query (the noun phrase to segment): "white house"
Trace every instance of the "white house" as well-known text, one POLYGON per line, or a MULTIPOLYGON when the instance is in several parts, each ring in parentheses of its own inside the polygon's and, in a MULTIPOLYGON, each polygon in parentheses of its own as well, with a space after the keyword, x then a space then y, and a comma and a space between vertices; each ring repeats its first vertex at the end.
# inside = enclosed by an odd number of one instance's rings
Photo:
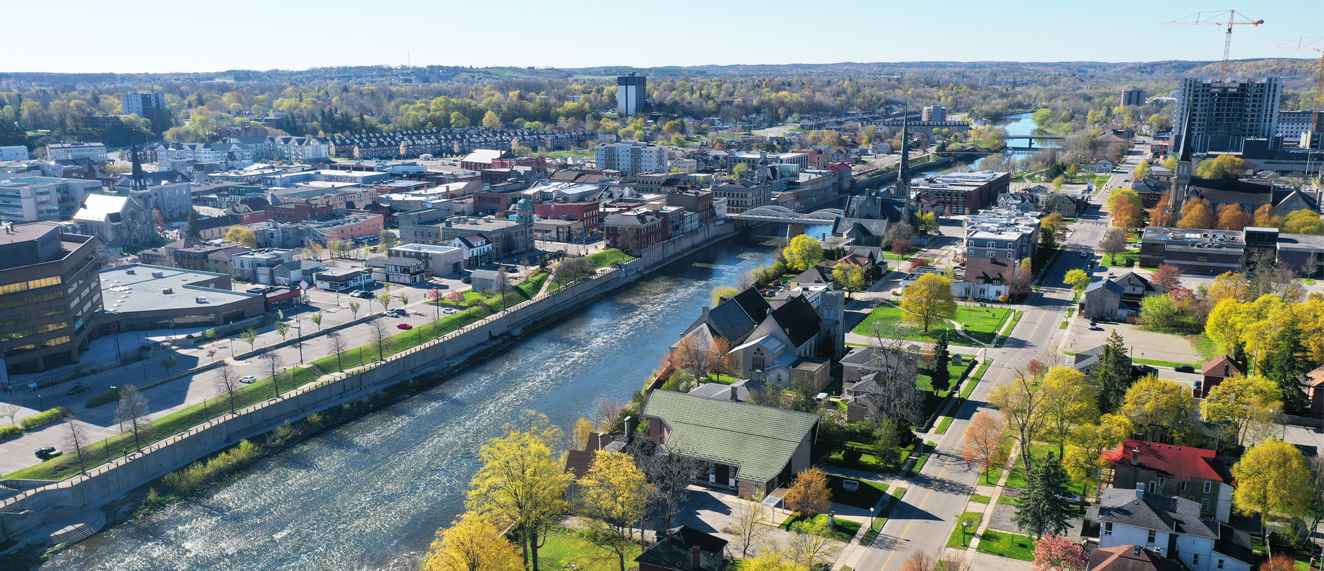
POLYGON ((1133 490, 1113 488, 1104 490, 1098 506, 1091 508, 1085 519, 1099 525, 1099 546, 1103 548, 1138 545, 1167 557, 1177 556, 1191 571, 1250 571, 1253 558, 1249 536, 1215 520, 1200 517, 1200 504, 1180 497, 1168 497, 1145 492, 1142 484, 1133 490))
POLYGON ((1106 159, 1102 159, 1089 168, 1092 172, 1100 174, 1107 174, 1112 172, 1116 165, 1111 161, 1106 159))
POLYGON ((465 266, 473 268, 481 266, 485 264, 489 261, 489 256, 492 250, 492 242, 485 237, 479 234, 475 234, 467 236, 457 237, 450 242, 449 246, 459 248, 464 251, 465 266))

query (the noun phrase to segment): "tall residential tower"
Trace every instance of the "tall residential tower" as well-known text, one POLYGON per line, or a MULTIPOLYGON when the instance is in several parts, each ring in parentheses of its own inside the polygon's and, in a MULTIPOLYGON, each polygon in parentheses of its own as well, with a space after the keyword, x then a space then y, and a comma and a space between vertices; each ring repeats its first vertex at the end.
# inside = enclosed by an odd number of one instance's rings
POLYGON ((1275 135, 1279 104, 1282 92, 1281 81, 1277 78, 1222 83, 1189 78, 1182 81, 1175 117, 1180 118, 1181 124, 1175 125, 1174 133, 1180 134, 1171 147, 1175 150, 1187 145, 1194 154, 1241 152, 1246 138, 1270 138, 1275 135), (1190 145, 1181 139, 1190 136, 1190 145))
POLYGON ((617 93, 618 107, 618 114, 622 117, 631 116, 647 110, 647 99, 646 76, 630 73, 629 75, 618 77, 618 89, 617 93))

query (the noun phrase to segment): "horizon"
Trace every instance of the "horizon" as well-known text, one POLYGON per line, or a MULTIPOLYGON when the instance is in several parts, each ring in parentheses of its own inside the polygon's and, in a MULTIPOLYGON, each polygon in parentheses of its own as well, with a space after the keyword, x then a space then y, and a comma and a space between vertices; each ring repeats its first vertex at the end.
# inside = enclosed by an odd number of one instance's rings
MULTIPOLYGON (((0 50, 24 55, 10 60, 8 73, 106 73, 129 74, 214 73, 222 71, 301 71, 319 68, 373 66, 581 69, 599 67, 643 68, 760 65, 825 65, 860 62, 877 63, 1129 63, 1170 61, 1209 62, 1221 60, 1224 35, 1219 26, 1159 26, 1160 22, 1184 18, 1211 7, 1195 0, 1178 0, 1159 7, 1137 0, 1094 5, 1019 3, 994 9, 973 0, 949 0, 938 5, 882 5, 854 0, 817 14, 801 14, 803 5, 786 0, 712 5, 686 0, 671 3, 662 18, 652 5, 617 5, 594 1, 574 11, 527 0, 515 0, 498 14, 413 0, 385 0, 368 9, 346 0, 320 3, 317 12, 300 6, 235 0, 229 13, 242 14, 226 24, 198 26, 217 17, 211 5, 149 2, 89 18, 61 19, 59 39, 33 48, 30 37, 0 37, 0 50), (147 50, 106 42, 128 30, 139 47, 151 31, 147 50), (845 28, 841 14, 851 14, 850 22, 874 22, 845 28), (344 13, 366 12, 347 26, 344 13), (777 41, 798 31, 807 35, 794 41, 777 41), (730 30, 713 30, 713 21, 733 25, 730 30), (397 25, 398 21, 425 23, 417 26, 397 25), (630 31, 616 35, 620 22, 630 31), (1051 61, 1039 57, 1047 53, 1059 56, 1051 61)), ((1324 5, 1306 0, 1289 0, 1252 8, 1246 16, 1266 21, 1258 27, 1239 26, 1234 30, 1231 60, 1314 59, 1318 53, 1269 49, 1317 33, 1324 18, 1324 5)), ((45 6, 19 4, 8 9, 12 22, 37 21, 50 16, 45 6)), ((70 13, 106 8, 86 0, 69 0, 70 13)))

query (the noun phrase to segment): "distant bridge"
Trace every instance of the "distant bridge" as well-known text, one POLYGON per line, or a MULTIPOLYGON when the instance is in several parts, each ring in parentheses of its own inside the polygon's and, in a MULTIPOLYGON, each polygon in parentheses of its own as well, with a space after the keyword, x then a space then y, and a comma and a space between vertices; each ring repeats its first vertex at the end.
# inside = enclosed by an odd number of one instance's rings
POLYGON ((1003 137, 1004 140, 1009 139, 1048 140, 1064 140, 1066 136, 1040 135, 1008 135, 1003 137))
POLYGON ((729 214, 727 218, 752 222, 773 222, 791 224, 818 225, 835 225, 836 221, 844 216, 844 210, 833 208, 823 209, 808 213, 799 213, 781 206, 769 205, 754 208, 735 214, 729 214))

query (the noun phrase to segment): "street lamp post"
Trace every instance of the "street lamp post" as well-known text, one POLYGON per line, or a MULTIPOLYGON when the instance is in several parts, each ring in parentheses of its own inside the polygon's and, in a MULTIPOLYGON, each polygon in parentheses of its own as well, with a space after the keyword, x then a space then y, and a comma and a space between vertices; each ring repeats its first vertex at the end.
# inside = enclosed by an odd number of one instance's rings
POLYGON ((872 531, 875 522, 874 521, 874 517, 875 507, 870 507, 870 531, 872 531))
POLYGON ((298 332, 298 338, 297 345, 299 350, 300 358, 301 365, 304 361, 302 350, 301 320, 302 319, 296 319, 296 323, 298 332))
POLYGON ((968 545, 968 540, 970 521, 966 520, 966 521, 962 522, 963 536, 963 545, 968 545))

